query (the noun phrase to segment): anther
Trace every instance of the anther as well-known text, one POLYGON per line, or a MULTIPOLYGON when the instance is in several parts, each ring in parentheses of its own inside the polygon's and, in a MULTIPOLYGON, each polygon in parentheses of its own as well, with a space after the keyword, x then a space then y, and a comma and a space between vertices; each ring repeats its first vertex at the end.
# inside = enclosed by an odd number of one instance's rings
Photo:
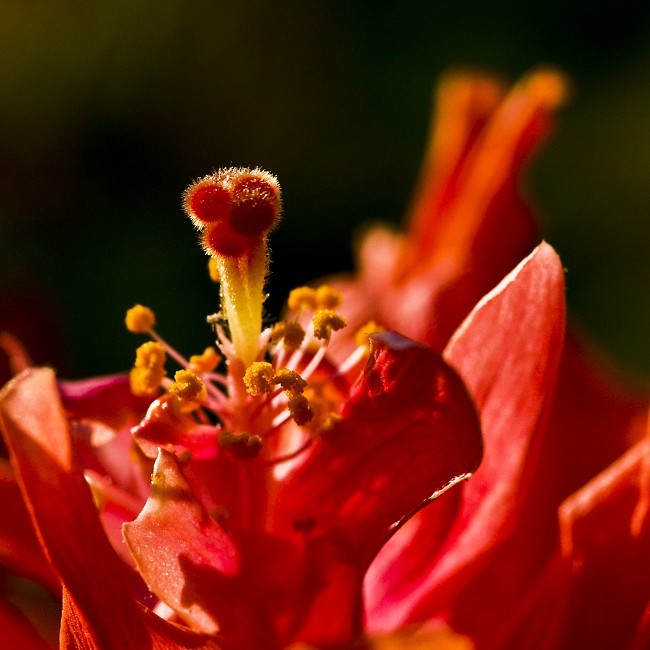
POLYGON ((135 333, 147 333, 155 324, 155 316, 152 310, 140 304, 137 304, 127 311, 125 319, 126 326, 129 331, 135 333))
POLYGON ((169 386, 168 390, 183 402, 190 402, 204 400, 207 396, 207 390, 202 380, 190 370, 180 370, 175 373, 174 379, 174 383, 169 386))
POLYGON ((216 368, 221 361, 222 358, 213 347, 207 347, 202 355, 192 355, 189 360, 190 362, 190 369, 199 374, 211 372, 216 368))
POLYGON ((357 346, 369 349, 371 335, 380 333, 385 331, 385 329, 372 320, 371 320, 357 330, 355 334, 355 342, 357 346))
POLYGON ((275 385, 279 384, 288 396, 292 398, 302 394, 308 383, 296 372, 286 368, 278 369, 270 383, 275 385))
POLYGON ((347 323, 345 319, 329 309, 320 309, 315 314, 312 320, 314 332, 314 336, 318 339, 325 340, 329 340, 332 331, 337 331, 345 327, 347 323))
POLYGON ((316 301, 318 309, 328 309, 333 310, 340 306, 343 298, 342 294, 337 290, 332 288, 327 285, 321 285, 316 291, 316 301))
POLYGON ((257 396, 270 393, 274 390, 271 382, 275 373, 273 366, 267 362, 253 362, 247 369, 244 376, 244 381, 247 391, 250 395, 257 396))
POLYGON ((276 323, 273 328, 271 335, 271 342, 276 343, 283 339, 284 348, 290 351, 297 350, 301 346, 305 336, 305 330, 298 322, 285 320, 276 323))
POLYGON ((234 434, 226 430, 222 430, 218 436, 218 442, 222 447, 236 458, 241 459, 254 459, 258 454, 262 445, 262 439, 256 435, 251 436, 247 433, 238 434, 234 434))
POLYGON ((314 416, 314 412, 309 405, 307 398, 303 395, 299 394, 289 400, 287 407, 292 418, 298 426, 302 426, 310 422, 314 416))
POLYGON ((317 307, 316 292, 312 287, 303 286, 292 290, 289 295, 288 302, 288 307, 291 312, 296 313, 302 309, 306 309, 313 312, 317 307))
POLYGON ((150 341, 140 346, 136 351, 136 357, 135 366, 131 371, 129 376, 131 391, 137 396, 151 396, 155 395, 165 376, 164 364, 166 360, 166 354, 164 346, 157 342, 150 341))

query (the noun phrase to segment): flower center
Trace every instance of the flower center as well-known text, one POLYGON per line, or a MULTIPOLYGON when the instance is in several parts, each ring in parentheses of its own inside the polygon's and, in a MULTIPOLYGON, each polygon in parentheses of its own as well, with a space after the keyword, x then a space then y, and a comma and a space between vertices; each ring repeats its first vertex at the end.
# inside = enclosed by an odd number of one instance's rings
POLYGON ((138 304, 128 311, 125 321, 130 332, 149 334, 153 340, 138 347, 135 365, 130 375, 131 390, 137 395, 159 397, 152 403, 147 418, 159 421, 174 419, 174 425, 190 432, 198 427, 213 426, 218 443, 236 458, 249 459, 257 456, 265 440, 290 420, 308 434, 306 441, 290 454, 268 460, 278 462, 294 457, 317 436, 325 433, 341 419, 338 410, 342 395, 338 387, 347 373, 364 362, 368 352, 368 335, 381 330, 371 322, 357 333, 357 348, 345 362, 335 367, 325 357, 332 334, 346 327, 346 320, 336 312, 342 300, 340 292, 325 285, 316 288, 300 287, 289 293, 287 318, 266 329, 262 328, 262 311, 269 260, 266 235, 279 219, 281 205, 279 183, 270 173, 257 169, 230 168, 218 171, 195 182, 183 194, 185 210, 201 233, 201 245, 210 256, 209 275, 221 287, 221 312, 207 319, 215 327, 219 351, 210 346, 201 354, 186 359, 160 337, 154 329, 156 315, 148 308, 138 304), (166 377, 164 366, 168 355, 181 367, 172 380, 166 377))

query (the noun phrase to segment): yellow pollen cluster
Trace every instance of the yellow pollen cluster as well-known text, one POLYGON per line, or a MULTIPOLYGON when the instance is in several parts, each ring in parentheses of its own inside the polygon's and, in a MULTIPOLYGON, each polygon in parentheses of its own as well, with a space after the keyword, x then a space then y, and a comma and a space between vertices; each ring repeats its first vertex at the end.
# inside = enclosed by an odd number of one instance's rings
POLYGON ((335 309, 342 303, 342 296, 340 292, 326 285, 323 285, 315 289, 305 286, 299 287, 291 291, 288 300, 288 306, 290 311, 295 313, 303 309, 314 311, 318 309, 335 309))
POLYGON ((310 422, 314 416, 314 412, 309 405, 307 398, 301 393, 290 399, 287 405, 287 407, 293 420, 295 421, 297 425, 302 426, 310 422))
POLYGON ((292 290, 289 295, 288 302, 288 307, 291 312, 297 312, 302 309, 306 309, 311 311, 315 310, 317 305, 316 300, 316 292, 312 287, 303 286, 292 290))
POLYGON ((166 359, 166 355, 165 348, 160 343, 154 342, 147 342, 140 346, 136 351, 136 359, 134 368, 131 371, 129 377, 131 390, 135 396, 151 396, 155 395, 165 376, 164 366, 166 359))
POLYGON ((289 398, 287 407, 291 416, 299 426, 306 424, 314 417, 314 412, 309 405, 307 398, 302 394, 308 384, 297 372, 284 368, 275 371, 271 363, 265 362, 254 362, 246 371, 244 378, 248 393, 254 396, 258 396, 271 393, 278 384, 289 398))
POLYGON ((283 367, 277 371, 271 382, 271 383, 275 385, 279 384, 282 388, 287 396, 292 397, 302 394, 308 383, 296 372, 283 367))
POLYGON ((340 306, 343 298, 341 293, 335 289, 332 288, 327 285, 321 285, 316 291, 316 304, 319 309, 335 309, 340 306))
POLYGON ((356 331, 355 338, 355 343, 360 347, 364 347, 368 349, 370 344, 369 338, 371 335, 380 333, 386 330, 374 321, 371 320, 356 331))
POLYGON ((169 386, 169 392, 175 395, 180 400, 187 403, 199 400, 204 400, 207 396, 207 391, 202 380, 190 370, 180 370, 175 373, 174 379, 174 383, 169 386))
POLYGON ((271 363, 265 362, 253 362, 247 369, 244 376, 244 381, 248 393, 254 396, 259 396, 273 392, 273 385, 271 382, 275 374, 275 371, 271 363))
POLYGON ((283 339, 284 348, 291 351, 299 349, 305 337, 305 331, 301 325, 294 321, 283 320, 276 323, 273 328, 271 335, 271 342, 276 343, 283 339))
POLYGON ((155 316, 152 310, 142 305, 138 304, 128 310, 125 319, 126 326, 129 331, 135 333, 147 333, 155 324, 155 316))
POLYGON ((190 362, 190 369, 197 373, 203 373, 212 372, 218 365, 221 361, 222 358, 213 347, 207 347, 202 355, 192 355, 189 360, 190 362))
POLYGON ((345 319, 331 310, 329 309, 319 309, 315 314, 312 321, 315 337, 322 340, 329 340, 332 331, 337 331, 345 327, 347 323, 345 319))

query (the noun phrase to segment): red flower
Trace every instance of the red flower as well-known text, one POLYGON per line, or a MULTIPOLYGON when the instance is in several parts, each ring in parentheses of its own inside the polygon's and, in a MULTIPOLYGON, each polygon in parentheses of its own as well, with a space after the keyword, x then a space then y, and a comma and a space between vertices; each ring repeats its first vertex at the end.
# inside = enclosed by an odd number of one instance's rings
MULTIPOLYGON (((274 177, 259 170, 227 169, 197 181, 185 194, 185 205, 213 259, 211 271, 221 281, 222 314, 212 318, 228 373, 219 372, 220 356, 212 349, 186 360, 157 336, 152 310, 138 305, 127 313, 127 328, 154 338, 140 347, 131 376, 58 385, 52 370, 26 368, 0 392, 0 424, 13 463, 0 487, 16 501, 16 480, 28 512, 17 506, 14 520, 0 528, 13 545, 4 559, 12 570, 63 589, 62 648, 282 648, 297 641, 332 648, 360 642, 364 631, 394 635, 367 641, 369 648, 402 647, 401 627, 422 624, 418 638, 432 647, 470 647, 468 635, 481 647, 592 647, 594 638, 618 639, 632 648, 644 647, 650 634, 645 574, 633 571, 645 551, 648 475, 644 441, 560 507, 560 528, 555 517, 562 499, 627 449, 642 402, 620 396, 585 360, 572 338, 564 348, 564 284, 561 262, 545 242, 517 264, 532 248, 535 227, 518 194, 517 179, 522 162, 545 133, 564 88, 560 76, 539 71, 508 93, 492 80, 473 76, 448 79, 440 94, 439 120, 405 237, 375 229, 362 245, 360 278, 337 283, 345 299, 331 287, 301 288, 290 294, 287 319, 261 332, 268 233, 280 215, 280 192, 274 177), (598 580, 621 580, 622 611, 593 596, 598 580), (597 638, 580 632, 592 612, 602 616, 597 638), (164 371, 167 354, 183 368, 170 380, 164 371), (606 439, 597 452, 585 443, 594 434, 606 439), (152 601, 144 585, 160 600, 154 612, 141 603, 152 601), (142 474, 153 470, 147 503, 142 474), (360 336, 346 336, 346 318, 360 336), (22 540, 34 553, 34 562, 21 549, 22 540), (618 612, 608 623, 604 611, 618 612)), ((23 614, 0 600, 0 619, 11 646, 40 648, 46 645, 23 614)))
MULTIPOLYGON (((560 357, 558 383, 554 391, 553 361, 536 411, 512 407, 531 391, 514 381, 503 398, 498 389, 510 379, 502 376, 505 361, 494 361, 495 376, 489 379, 478 374, 470 359, 484 359, 497 351, 498 333, 492 332, 485 343, 473 345, 469 358, 458 342, 458 334, 446 341, 468 308, 501 273, 504 265, 513 264, 529 249, 536 229, 518 191, 518 166, 549 129, 553 107, 563 98, 562 78, 543 70, 518 83, 508 94, 492 80, 473 76, 452 77, 442 84, 438 97, 438 117, 420 187, 413 203, 405 236, 374 228, 360 246, 360 277, 333 282, 345 297, 343 313, 351 322, 371 317, 385 327, 398 329, 443 351, 444 358, 460 372, 479 409, 486 450, 484 462, 470 483, 451 495, 421 512, 387 544, 370 570, 365 584, 367 625, 373 631, 387 631, 436 618, 472 636, 479 648, 536 647, 536 629, 522 611, 521 600, 532 599, 531 586, 544 579, 549 600, 558 587, 549 577, 556 555, 562 555, 564 588, 574 594, 573 610, 554 606, 554 632, 543 647, 595 647, 594 638, 604 647, 626 647, 650 597, 648 589, 627 588, 626 616, 615 620, 601 615, 597 634, 586 634, 575 613, 583 604, 575 595, 585 578, 571 563, 590 556, 603 573, 625 555, 626 572, 634 571, 633 554, 618 553, 612 541, 606 555, 599 544, 590 547, 588 535, 579 554, 558 549, 560 536, 564 539, 576 498, 582 505, 575 516, 594 517, 608 498, 625 489, 643 504, 647 488, 624 484, 616 470, 618 457, 643 434, 647 400, 635 396, 570 334, 560 357), (570 498, 571 493, 603 469, 610 480, 596 498, 587 487, 570 498), (527 636, 512 636, 516 620, 527 636)), ((630 539, 629 512, 618 523, 618 544, 644 546, 639 531, 630 539)), ((604 598, 600 610, 617 611, 615 589, 610 599, 604 598)), ((489 306, 477 307, 459 331, 469 327, 489 306)), ((515 364, 523 373, 525 353, 515 364)), ((584 612, 593 611, 585 597, 584 612)))

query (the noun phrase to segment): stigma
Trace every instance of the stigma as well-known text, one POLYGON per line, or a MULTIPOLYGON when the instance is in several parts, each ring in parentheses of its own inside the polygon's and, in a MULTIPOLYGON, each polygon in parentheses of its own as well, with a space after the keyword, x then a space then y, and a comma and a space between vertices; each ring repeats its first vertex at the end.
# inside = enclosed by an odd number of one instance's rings
POLYGON ((267 235, 281 217, 281 190, 276 178, 262 169, 229 168, 220 170, 193 183, 183 194, 184 209, 200 233, 202 247, 213 259, 210 270, 211 277, 219 280, 221 288, 221 310, 228 325, 232 344, 239 359, 247 367, 257 359, 261 351, 259 336, 261 332, 265 282, 268 274, 269 259, 267 235))
MULTIPOLYGON (((201 245, 210 258, 209 277, 220 285, 220 311, 207 319, 213 325, 216 338, 214 345, 186 358, 166 342, 155 330, 156 320, 153 310, 140 304, 128 310, 125 321, 130 332, 148 335, 152 340, 138 347, 130 379, 132 393, 154 398, 145 420, 170 423, 169 430, 183 429, 186 440, 196 430, 205 438, 205 430, 213 427, 215 444, 238 461, 250 461, 262 454, 266 462, 279 463, 293 458, 307 448, 313 439, 325 435, 339 423, 346 373, 362 367, 369 353, 368 336, 380 329, 373 322, 358 333, 356 349, 345 362, 335 365, 326 357, 331 338, 346 327, 346 321, 337 311, 343 299, 339 291, 326 285, 296 288, 289 294, 285 318, 264 329, 262 317, 269 263, 268 234, 279 221, 281 210, 281 192, 276 177, 260 169, 228 168, 197 180, 183 194, 184 209, 200 233, 201 245), (288 427, 301 431, 302 440, 294 450, 278 456, 277 436, 288 427), (169 359, 179 367, 171 380, 165 366, 169 359), (274 453, 265 451, 267 441, 275 438, 274 453)), ((139 437, 146 428, 145 421, 137 428, 139 437)))

